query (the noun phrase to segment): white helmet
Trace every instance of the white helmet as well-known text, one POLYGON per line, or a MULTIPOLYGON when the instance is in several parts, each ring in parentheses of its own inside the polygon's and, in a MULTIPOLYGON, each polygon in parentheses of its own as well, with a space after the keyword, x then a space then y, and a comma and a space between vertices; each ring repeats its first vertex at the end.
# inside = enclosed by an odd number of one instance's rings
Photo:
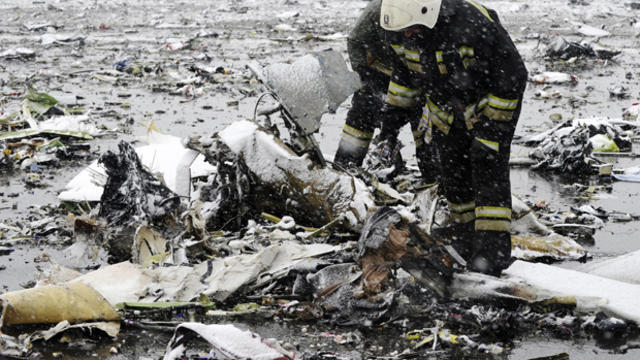
POLYGON ((440 11, 442 0, 382 0, 380 24, 385 30, 396 31, 415 25, 423 25, 429 28, 433 28, 437 21, 440 11))

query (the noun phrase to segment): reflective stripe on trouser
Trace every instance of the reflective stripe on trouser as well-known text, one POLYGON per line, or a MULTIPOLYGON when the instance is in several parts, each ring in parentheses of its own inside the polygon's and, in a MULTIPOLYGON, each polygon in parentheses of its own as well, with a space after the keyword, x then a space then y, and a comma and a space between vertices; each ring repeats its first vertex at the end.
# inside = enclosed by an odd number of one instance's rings
POLYGON ((349 125, 345 125, 339 144, 338 149, 334 157, 334 163, 345 165, 352 164, 356 166, 361 166, 364 159, 367 153, 373 133, 366 133, 351 127, 349 125))
POLYGON ((456 203, 448 201, 451 219, 454 223, 463 224, 473 222, 475 219, 475 202, 473 201, 465 203, 456 203))
POLYGON ((516 122, 521 99, 504 99, 491 94, 489 94, 477 103, 466 106, 464 113, 465 121, 468 130, 472 129, 474 124, 479 120, 479 115, 481 114, 492 120, 510 122, 515 116, 516 122))
POLYGON ((480 206, 475 208, 475 218, 476 216, 475 227, 476 230, 510 232, 511 208, 498 206, 480 206))

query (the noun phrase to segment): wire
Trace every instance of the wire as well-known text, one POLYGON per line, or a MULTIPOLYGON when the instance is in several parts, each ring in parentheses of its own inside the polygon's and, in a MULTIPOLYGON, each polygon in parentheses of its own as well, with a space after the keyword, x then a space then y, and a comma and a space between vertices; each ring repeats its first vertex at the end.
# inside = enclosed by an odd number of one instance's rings
POLYGON ((281 103, 280 102, 277 96, 272 92, 266 92, 262 94, 261 94, 256 102, 254 109, 253 121, 257 121, 257 110, 259 105, 261 101, 265 96, 269 95, 275 100, 279 103, 281 103))

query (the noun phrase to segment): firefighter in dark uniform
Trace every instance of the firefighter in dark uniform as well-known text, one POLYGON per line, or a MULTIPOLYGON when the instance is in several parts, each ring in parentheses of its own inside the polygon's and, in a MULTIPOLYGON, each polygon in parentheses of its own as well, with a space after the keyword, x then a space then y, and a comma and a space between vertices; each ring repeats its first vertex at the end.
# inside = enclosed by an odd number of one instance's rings
POLYGON ((440 157, 441 181, 454 225, 454 246, 467 261, 472 270, 497 275, 510 264, 511 252, 510 230, 511 212, 511 193, 509 159, 511 142, 518 120, 527 79, 527 70, 514 44, 500 22, 496 13, 473 0, 383 0, 381 7, 381 26, 385 29, 403 34, 401 43, 392 44, 398 58, 389 85, 387 99, 389 112, 400 112, 424 102, 422 118, 433 128, 433 141, 440 157))
POLYGON ((353 70, 359 74, 363 84, 362 88, 356 91, 352 98, 352 106, 348 113, 337 151, 334 157, 334 163, 345 168, 352 166, 361 166, 366 155, 376 127, 381 129, 381 141, 387 141, 391 144, 395 144, 401 127, 409 122, 412 130, 419 167, 426 185, 435 182, 437 165, 434 161, 428 146, 424 146, 424 129, 420 127, 421 110, 409 109, 397 113, 395 118, 387 120, 382 118, 381 109, 385 104, 385 97, 392 72, 391 64, 395 61, 396 56, 390 45, 388 35, 398 35, 386 31, 380 27, 380 10, 381 0, 372 0, 364 10, 348 37, 348 53, 353 70))

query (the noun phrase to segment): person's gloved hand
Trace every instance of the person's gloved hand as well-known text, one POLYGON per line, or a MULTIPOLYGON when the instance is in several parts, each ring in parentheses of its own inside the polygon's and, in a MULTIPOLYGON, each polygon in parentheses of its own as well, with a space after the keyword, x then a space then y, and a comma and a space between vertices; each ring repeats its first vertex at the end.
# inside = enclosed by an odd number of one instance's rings
POLYGON ((401 172, 404 167, 404 163, 400 151, 402 144, 397 140, 380 141, 367 159, 365 167, 367 171, 378 179, 383 182, 387 182, 391 181, 401 172))
POLYGON ((401 143, 395 139, 393 140, 384 140, 378 144, 374 151, 373 155, 377 160, 380 166, 384 168, 389 168, 396 165, 399 155, 400 157, 401 143))

